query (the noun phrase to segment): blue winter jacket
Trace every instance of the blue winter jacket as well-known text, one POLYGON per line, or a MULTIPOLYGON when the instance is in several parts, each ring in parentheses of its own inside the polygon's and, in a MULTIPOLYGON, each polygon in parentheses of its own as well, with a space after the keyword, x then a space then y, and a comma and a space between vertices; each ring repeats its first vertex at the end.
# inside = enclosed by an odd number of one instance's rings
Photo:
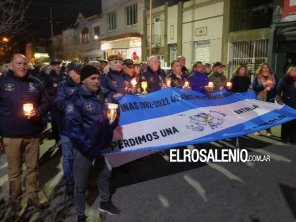
POLYGON ((95 95, 90 92, 85 88, 79 84, 76 91, 71 98, 65 109, 65 127, 67 136, 71 139, 75 146, 73 146, 81 151, 88 159, 92 160, 99 157, 104 149, 111 147, 111 145, 113 134, 113 129, 118 125, 118 119, 110 125, 106 115, 106 111, 104 103, 104 95, 101 93, 95 95))
POLYGON ((192 89, 192 90, 197 91, 201 91, 202 93, 205 89, 203 88, 208 85, 209 81, 209 79, 207 75, 196 71, 197 72, 193 72, 189 77, 188 80, 192 89))
POLYGON ((0 78, 0 134, 4 137, 14 137, 12 138, 37 135, 42 132, 43 128, 43 123, 42 116, 47 114, 50 103, 48 96, 46 96, 45 90, 43 86, 39 80, 34 77, 27 75, 23 78, 19 78, 14 75, 13 71, 9 70, 6 76, 0 78), (37 110, 37 116, 30 119, 26 118, 23 112, 23 103, 32 103, 37 110))
POLYGON ((54 100, 54 104, 58 111, 59 119, 58 117, 59 123, 59 133, 63 135, 65 135, 65 128, 63 124, 65 115, 65 109, 66 105, 70 99, 72 95, 76 92, 78 85, 69 77, 68 76, 67 80, 62 82, 58 84, 57 91, 54 100))
POLYGON ((106 75, 101 78, 101 87, 109 91, 108 98, 109 101, 114 101, 113 96, 114 95, 117 93, 121 93, 123 95, 129 94, 129 91, 126 83, 131 81, 131 80, 127 75, 122 72, 115 71, 110 69, 110 70, 106 75))

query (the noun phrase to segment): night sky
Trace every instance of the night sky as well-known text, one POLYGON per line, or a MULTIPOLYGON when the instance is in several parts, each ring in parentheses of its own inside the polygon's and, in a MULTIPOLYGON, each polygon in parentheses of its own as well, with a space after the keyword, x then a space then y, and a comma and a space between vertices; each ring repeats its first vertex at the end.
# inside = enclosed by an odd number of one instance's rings
POLYGON ((62 30, 74 24, 80 11, 86 17, 97 14, 100 14, 101 10, 101 0, 31 0, 31 2, 25 16, 26 18, 27 31, 23 33, 16 37, 16 40, 21 42, 36 41, 46 41, 50 38, 51 34, 50 21, 50 6, 52 6, 53 23, 54 35, 59 34, 61 30, 62 30))

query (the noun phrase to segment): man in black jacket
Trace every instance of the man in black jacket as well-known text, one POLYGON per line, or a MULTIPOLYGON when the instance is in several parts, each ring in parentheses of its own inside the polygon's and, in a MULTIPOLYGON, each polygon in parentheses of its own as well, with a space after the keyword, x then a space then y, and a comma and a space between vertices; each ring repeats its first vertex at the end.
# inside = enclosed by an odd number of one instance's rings
POLYGON ((47 202, 41 201, 38 195, 39 190, 38 179, 39 138, 39 136, 43 129, 43 124, 42 117, 48 113, 49 101, 45 94, 44 88, 37 79, 28 75, 28 69, 27 60, 24 55, 18 54, 14 54, 10 63, 10 69, 5 77, 0 77, 0 132, 3 138, 3 147, 7 157, 8 167, 8 174, 10 189, 10 200, 12 209, 12 213, 16 216, 21 209, 22 181, 22 163, 24 162, 26 166, 25 186, 29 204, 39 208, 43 208, 47 206, 47 202), (32 109, 26 109, 25 104, 32 109))

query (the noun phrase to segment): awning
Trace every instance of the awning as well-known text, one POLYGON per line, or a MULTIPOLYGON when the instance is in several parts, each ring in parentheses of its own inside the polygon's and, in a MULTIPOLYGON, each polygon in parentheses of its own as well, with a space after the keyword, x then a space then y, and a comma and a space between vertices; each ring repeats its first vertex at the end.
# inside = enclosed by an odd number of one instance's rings
POLYGON ((295 52, 296 50, 296 22, 292 22, 284 26, 278 26, 276 32, 276 52, 284 52, 282 53, 291 52, 295 52))
POLYGON ((143 35, 139 33, 125 33, 125 34, 114 36, 113 36, 102 38, 98 41, 101 43, 105 43, 109 41, 111 41, 127 38, 138 37, 142 37, 143 35))

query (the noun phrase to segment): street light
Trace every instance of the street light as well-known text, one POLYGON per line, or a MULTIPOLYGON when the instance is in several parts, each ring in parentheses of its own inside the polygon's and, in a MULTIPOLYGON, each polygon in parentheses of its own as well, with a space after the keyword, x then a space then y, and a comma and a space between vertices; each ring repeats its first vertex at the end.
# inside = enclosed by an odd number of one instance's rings
POLYGON ((10 41, 9 40, 7 37, 3 37, 2 40, 2 41, 6 43, 10 41))

